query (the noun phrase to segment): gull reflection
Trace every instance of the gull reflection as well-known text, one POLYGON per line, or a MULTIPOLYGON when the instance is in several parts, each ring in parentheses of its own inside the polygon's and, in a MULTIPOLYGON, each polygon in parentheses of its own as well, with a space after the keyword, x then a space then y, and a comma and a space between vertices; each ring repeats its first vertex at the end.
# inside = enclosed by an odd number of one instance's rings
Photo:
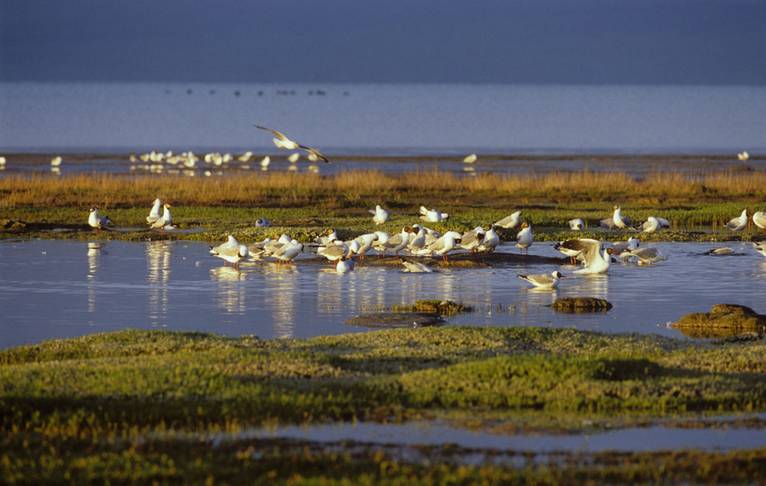
POLYGON ((246 305, 246 288, 244 284, 246 277, 245 273, 232 267, 223 266, 212 268, 210 272, 211 279, 218 282, 217 297, 218 304, 225 312, 233 314, 244 314, 246 305))
POLYGON ((608 295, 608 274, 591 274, 589 275, 584 275, 582 278, 572 279, 575 283, 575 285, 568 285, 567 288, 578 292, 582 295, 585 295, 596 298, 607 299, 608 295))
POLYGON ((87 283, 87 293, 88 313, 96 313, 96 275, 99 268, 101 254, 103 246, 101 242, 88 242, 87 247, 87 262, 88 266, 87 283))
POLYGON ((150 322, 154 326, 163 324, 167 314, 168 302, 168 284, 170 279, 171 267, 171 253, 172 243, 168 241, 153 241, 146 244, 145 250, 147 261, 147 281, 149 285, 148 290, 148 306, 150 322))
POLYGON ((317 312, 320 314, 336 314, 342 309, 344 288, 348 285, 349 278, 354 273, 346 275, 340 275, 334 269, 324 268, 319 270, 317 277, 317 312))
POLYGON ((272 301, 273 335, 277 338, 289 338, 293 337, 295 326, 295 313, 297 293, 297 286, 299 274, 296 266, 290 265, 269 264, 264 267, 264 287, 271 290, 272 301))

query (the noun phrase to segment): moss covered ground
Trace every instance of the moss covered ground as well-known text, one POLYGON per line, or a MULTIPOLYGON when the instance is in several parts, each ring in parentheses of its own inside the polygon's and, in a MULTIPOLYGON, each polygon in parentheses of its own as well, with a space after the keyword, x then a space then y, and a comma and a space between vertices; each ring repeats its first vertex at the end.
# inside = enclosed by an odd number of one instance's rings
POLYGON ((313 483, 327 481, 410 483, 485 481, 558 482, 565 478, 614 481, 671 479, 683 481, 751 480, 766 472, 766 450, 711 453, 679 451, 665 453, 595 454, 588 457, 565 456, 550 463, 464 465, 448 459, 428 460, 429 455, 464 454, 460 450, 424 449, 425 459, 348 444, 330 447, 308 442, 245 438, 218 446, 208 438, 214 433, 235 433, 257 426, 355 421, 396 422, 437 419, 468 428, 504 427, 508 430, 580 430, 651 422, 660 418, 766 411, 766 341, 759 339, 697 343, 650 336, 600 334, 563 329, 446 327, 392 330, 297 340, 262 340, 255 337, 228 338, 209 334, 130 330, 0 350, 0 476, 8 482, 75 481, 149 482, 153 481, 234 482, 269 478, 313 483))

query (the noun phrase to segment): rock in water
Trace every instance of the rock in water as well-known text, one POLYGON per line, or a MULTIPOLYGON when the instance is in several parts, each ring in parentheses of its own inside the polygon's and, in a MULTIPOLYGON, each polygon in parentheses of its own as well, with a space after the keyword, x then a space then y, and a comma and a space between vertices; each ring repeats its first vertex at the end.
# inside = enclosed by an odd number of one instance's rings
POLYGON ((604 299, 588 297, 575 297, 571 298, 558 298, 551 306, 557 312, 575 313, 584 312, 606 312, 612 308, 612 304, 604 299))
POLYGON ((759 314, 749 307, 732 304, 715 304, 708 313, 692 313, 684 316, 671 325, 685 333, 697 337, 720 337, 736 335, 750 332, 761 333, 766 332, 766 315, 759 314))

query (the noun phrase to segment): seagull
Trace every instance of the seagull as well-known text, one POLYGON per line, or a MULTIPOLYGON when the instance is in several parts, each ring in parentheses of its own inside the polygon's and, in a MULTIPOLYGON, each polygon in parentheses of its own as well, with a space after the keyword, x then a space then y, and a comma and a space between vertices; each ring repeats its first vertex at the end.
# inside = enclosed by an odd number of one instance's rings
POLYGON ((291 240, 291 242, 285 244, 277 250, 270 256, 272 256, 280 261, 286 262, 290 262, 302 252, 303 248, 303 244, 295 240, 291 240))
POLYGON ((262 169, 263 170, 267 170, 269 166, 271 161, 270 156, 266 155, 260 162, 260 165, 262 169))
POLYGON ((620 229, 626 229, 631 221, 627 218, 622 216, 621 212, 621 208, 618 206, 614 206, 614 210, 613 214, 612 219, 614 226, 620 229))
POLYGON ((715 248, 710 250, 706 252, 707 255, 720 256, 731 255, 735 253, 735 252, 732 248, 726 247, 721 247, 719 248, 715 248))
POLYGON ((522 223, 521 230, 517 234, 517 242, 515 246, 519 248, 526 254, 529 247, 533 244, 534 236, 531 225, 525 222, 526 223, 522 223))
POLYGON ((448 231, 435 241, 418 252, 418 254, 441 256, 445 262, 448 260, 448 253, 456 248, 457 245, 461 243, 461 234, 455 231, 448 231))
POLYGON ((725 226, 729 229, 733 231, 740 231, 744 229, 747 225, 747 209, 744 209, 739 217, 731 219, 725 226))
POLYGON ((53 158, 52 158, 50 162, 51 166, 56 167, 60 166, 62 164, 63 160, 61 156, 57 156, 53 158))
POLYGON ((372 246, 379 254, 381 256, 385 255, 386 245, 391 236, 389 233, 382 231, 375 231, 374 233, 379 237, 374 241, 372 246))
POLYGON ((420 206, 420 219, 427 222, 441 222, 448 219, 450 216, 446 213, 442 213, 437 210, 432 208, 430 210, 423 206, 420 206))
POLYGON ((287 159, 288 161, 293 164, 297 162, 298 161, 300 157, 300 153, 296 152, 287 157, 287 159))
POLYGON ((333 229, 327 229, 324 235, 319 236, 315 241, 319 243, 322 246, 326 246, 335 241, 338 240, 337 232, 333 229))
POLYGON ((240 162, 247 163, 253 155, 253 152, 249 151, 246 151, 246 152, 239 156, 238 159, 240 162))
POLYGON ((432 243, 442 236, 440 233, 432 229, 423 226, 419 224, 414 224, 412 228, 420 230, 418 229, 422 228, 425 234, 425 244, 428 245, 432 243))
POLYGON ((402 228, 401 232, 397 234, 392 236, 387 240, 385 244, 385 248, 387 251, 391 251, 396 255, 400 251, 406 247, 409 241, 410 233, 406 228, 402 228))
POLYGON ((485 232, 482 227, 478 226, 472 230, 466 232, 461 235, 461 248, 473 252, 477 251, 483 240, 485 236, 485 232))
POLYGON ((478 249, 479 252, 486 253, 492 253, 495 249, 500 243, 500 239, 499 236, 495 230, 494 226, 490 226, 490 228, 485 234, 482 242, 478 249))
POLYGON ((639 265, 650 265, 666 259, 663 255, 660 254, 657 248, 645 248, 639 248, 626 250, 622 255, 629 257, 637 257, 639 265))
POLYGON ((541 274, 527 275, 519 274, 517 277, 532 284, 535 288, 543 290, 552 290, 558 288, 559 280, 565 277, 559 271, 555 271, 548 274, 541 274))
POLYGON ((89 226, 96 229, 104 229, 108 226, 112 225, 112 222, 107 215, 102 217, 98 212, 98 207, 94 207, 90 209, 88 220, 89 226))
POLYGON ((278 240, 273 240, 267 237, 263 242, 252 245, 249 249, 252 257, 259 259, 262 257, 272 256, 277 251, 287 244, 291 243, 292 239, 286 234, 281 234, 278 240))
POLYGON ((169 208, 171 207, 170 204, 165 203, 163 206, 163 212, 162 216, 149 226, 154 229, 169 229, 172 225, 172 217, 169 208))
POLYGON ((432 273, 432 269, 426 265, 420 262, 408 260, 404 258, 401 258, 401 262, 405 269, 401 272, 408 273, 432 273))
POLYGON ((155 222, 160 218, 160 210, 162 203, 160 199, 156 198, 153 203, 149 216, 146 219, 147 223, 151 225, 155 222))
POLYGON ((244 258, 248 257, 249 253, 248 248, 244 245, 240 244, 233 235, 229 235, 227 242, 224 243, 215 247, 210 247, 210 254, 223 259, 225 263, 227 262, 233 264, 235 268, 238 268, 239 262, 244 258))
POLYGON ((463 161, 464 163, 468 164, 472 164, 476 162, 478 158, 476 154, 474 153, 472 153, 464 158, 463 161))
POLYGON ((752 220, 753 222, 758 228, 766 230, 766 212, 760 211, 753 213, 752 220))
POLYGON ((583 261, 584 267, 573 272, 576 274, 594 274, 605 273, 609 270, 612 248, 602 249, 602 243, 592 239, 578 239, 579 244, 582 249, 581 254, 583 261))
POLYGON ((408 243, 407 247, 411 253, 415 253, 423 249, 426 243, 426 233, 424 228, 417 225, 412 228, 418 227, 418 232, 410 237, 408 243))
POLYGON ((379 236, 375 233, 370 233, 361 235, 354 239, 360 247, 356 252, 360 257, 364 257, 367 251, 371 248, 373 243, 378 240, 379 236))
POLYGON ((738 160, 742 161, 746 161, 749 160, 750 156, 748 152, 746 151, 742 151, 737 154, 738 160))
POLYGON ((640 240, 637 238, 631 237, 625 242, 618 242, 612 243, 611 249, 612 249, 611 255, 612 254, 616 256, 621 256, 625 251, 629 250, 633 250, 637 249, 640 245, 640 240))
POLYGON ((4 168, 6 164, 6 158, 4 156, 0 156, 0 168, 4 168))
POLYGON ((285 135, 279 131, 255 124, 255 127, 259 129, 271 132, 274 136, 273 143, 279 148, 290 150, 294 150, 301 149, 307 152, 309 160, 314 161, 321 159, 326 163, 330 162, 328 158, 322 154, 316 149, 308 146, 302 145, 290 139, 285 135))
POLYGON ((574 218, 576 219, 569 220, 568 223, 571 230, 578 231, 584 230, 586 226, 584 220, 580 218, 574 218))
POLYGON ((657 218, 653 216, 648 216, 647 221, 642 224, 642 231, 646 233, 652 233, 656 231, 661 228, 661 224, 657 218))
POLYGON ((570 258, 570 263, 575 264, 578 259, 581 259, 580 255, 587 248, 580 244, 581 240, 577 239, 564 240, 553 245, 555 249, 570 258))
POLYGON ((268 219, 264 218, 260 218, 256 220, 255 225, 257 227, 270 227, 271 223, 268 219))
POLYGON ((521 211, 516 211, 510 215, 500 220, 492 225, 498 227, 505 229, 513 229, 519 225, 520 219, 521 211))
POLYGON ((381 225, 385 223, 389 218, 389 212, 385 209, 380 206, 381 205, 376 205, 375 209, 368 210, 373 216, 373 222, 377 225, 381 225))
POLYGON ((336 262, 345 257, 350 258, 354 252, 344 242, 336 241, 329 245, 317 248, 317 254, 324 257, 329 261, 336 262))
POLYGON ((753 242, 753 247, 754 245, 755 250, 765 257, 766 257, 766 241, 763 241, 759 242, 753 242))
POLYGON ((337 261, 336 268, 336 272, 340 274, 344 274, 354 270, 354 266, 355 266, 353 258, 342 258, 337 261))
POLYGON ((267 237, 263 241, 254 243, 248 247, 249 256, 251 260, 260 260, 266 251, 264 250, 265 246, 273 241, 272 239, 267 237))

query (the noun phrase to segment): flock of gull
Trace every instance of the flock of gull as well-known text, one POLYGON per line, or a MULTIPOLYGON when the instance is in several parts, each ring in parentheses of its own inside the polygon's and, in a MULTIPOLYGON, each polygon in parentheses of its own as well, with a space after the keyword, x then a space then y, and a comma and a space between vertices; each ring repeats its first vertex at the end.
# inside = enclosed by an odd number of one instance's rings
MULTIPOLYGON (((433 271, 428 265, 430 259, 441 258, 445 261, 455 252, 482 254, 493 253, 501 243, 501 234, 517 229, 515 245, 525 255, 534 242, 534 234, 531 224, 522 220, 522 211, 517 211, 486 227, 478 226, 466 232, 448 231, 441 233, 426 226, 425 223, 439 223, 449 220, 449 214, 422 205, 419 209, 419 222, 403 227, 398 233, 390 234, 384 231, 374 231, 343 241, 334 229, 329 229, 312 242, 301 242, 284 233, 277 239, 268 238, 246 246, 230 234, 227 241, 210 249, 210 254, 237 268, 242 260, 259 261, 270 259, 279 263, 290 263, 307 251, 334 263, 336 272, 343 274, 354 270, 356 260, 364 259, 366 255, 399 256, 404 272, 429 273, 433 271)), ((653 265, 666 259, 657 248, 642 246, 638 237, 631 237, 626 241, 610 243, 588 238, 573 238, 554 244, 553 248, 569 258, 572 264, 580 265, 572 274, 607 274, 612 262, 619 261, 641 265, 653 265)), ((643 233, 652 233, 671 226, 665 218, 651 216, 645 221, 635 226, 617 205, 610 218, 600 221, 599 226, 609 229, 615 228, 643 233)), ((156 198, 146 219, 150 230, 175 231, 169 205, 156 198)), ((564 275, 556 270, 549 274, 519 275, 521 279, 540 289, 556 289, 564 275)), ((766 230, 766 213, 758 211, 749 218, 745 209, 739 217, 731 219, 725 226, 732 231, 743 231, 751 219, 758 228, 766 230)), ((113 224, 108 217, 100 214, 98 208, 91 208, 87 223, 94 229, 105 229, 113 224)), ((389 221, 391 212, 378 204, 369 211, 376 227, 389 221)), ((581 231, 587 228, 584 219, 576 218, 568 222, 570 230, 581 231)), ((766 241, 753 243, 755 250, 766 257, 766 241)), ((733 250, 726 248, 718 248, 709 252, 714 255, 732 254, 733 250)), ((272 222, 260 218, 255 225, 259 227, 270 227, 272 222)))
MULTIPOLYGON (((356 259, 363 259, 369 254, 402 256, 401 261, 405 272, 428 273, 433 271, 426 263, 431 258, 441 258, 447 262, 450 253, 459 251, 482 254, 492 253, 501 243, 501 233, 518 228, 514 245, 525 255, 534 242, 534 235, 531 223, 521 220, 521 211, 517 211, 485 228, 481 225, 462 233, 452 230, 441 233, 422 224, 445 222, 450 215, 437 209, 421 206, 418 211, 421 222, 403 227, 400 232, 392 235, 384 231, 366 233, 346 241, 339 239, 335 230, 330 229, 314 241, 303 243, 283 233, 278 239, 267 238, 248 246, 239 242, 233 235, 229 235, 227 241, 210 249, 210 254, 238 267, 241 261, 270 258, 279 263, 289 263, 308 250, 334 264, 337 272, 342 274, 353 271, 356 259)), ((614 258, 644 266, 662 262, 666 258, 655 248, 640 246, 639 238, 631 237, 626 242, 608 243, 588 238, 574 238, 556 243, 553 248, 570 258, 571 263, 581 265, 573 274, 600 274, 607 273, 614 258)), ((600 221, 600 227, 650 233, 671 227, 668 219, 650 215, 646 221, 636 225, 615 205, 611 218, 600 221)), ((280 149, 305 152, 307 158, 312 161, 331 162, 317 149, 291 139, 283 133, 255 123, 256 128, 271 134, 274 145, 280 149)), ((171 206, 157 198, 154 202, 146 219, 150 230, 171 231, 176 230, 170 210, 171 206)), ((179 163, 189 168, 195 167, 198 159, 191 151, 177 155, 153 152, 139 156, 142 161, 179 163)), ((521 279, 540 289, 555 289, 564 275, 556 270, 549 274, 519 275, 521 279)), ((88 226, 97 229, 107 229, 113 222, 95 207, 89 211, 88 226)), ((731 219, 725 226, 732 231, 743 231, 751 221, 745 208, 739 217, 731 219)), ((390 211, 379 205, 370 210, 373 223, 377 226, 385 224, 390 218, 390 211)), ((220 166, 232 160, 232 154, 210 153, 203 157, 204 162, 220 166)), ((759 211, 752 215, 752 221, 758 228, 766 229, 766 213, 759 211)), ((581 217, 568 221, 569 228, 574 231, 584 231, 588 225, 581 217)), ((755 242, 755 249, 766 257, 766 242, 755 242)), ((475 153, 464 157, 463 163, 474 164, 478 158, 475 153)), ((248 162, 253 152, 247 152, 238 157, 240 162, 248 162)), ((272 224, 266 219, 258 219, 256 227, 267 227, 272 224)), ((711 252, 718 255, 730 253, 732 249, 720 248, 711 252)), ((56 157, 50 162, 53 167, 61 166, 62 157, 56 157)), ((297 162, 300 153, 295 151, 289 158, 292 163, 297 162)), ((261 167, 267 167, 270 162, 268 155, 261 162, 261 167)), ((748 160, 749 154, 742 152, 737 156, 741 160, 748 160)))

